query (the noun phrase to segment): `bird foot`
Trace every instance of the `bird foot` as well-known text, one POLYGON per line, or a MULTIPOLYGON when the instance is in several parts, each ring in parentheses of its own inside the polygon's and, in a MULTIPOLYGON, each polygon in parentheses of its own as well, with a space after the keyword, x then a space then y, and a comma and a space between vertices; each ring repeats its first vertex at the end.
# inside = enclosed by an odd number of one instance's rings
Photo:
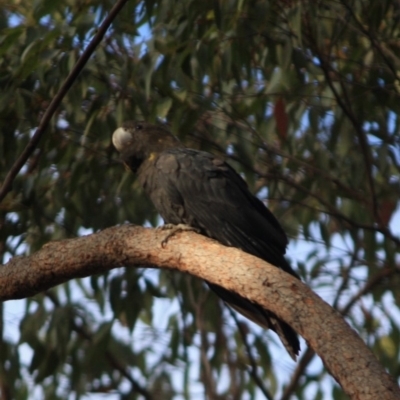
POLYGON ((164 248, 168 242, 170 238, 179 232, 190 231, 192 231, 198 233, 200 232, 200 230, 191 226, 183 224, 176 224, 178 225, 172 224, 166 224, 157 228, 158 229, 164 231, 164 230, 168 230, 170 231, 164 238, 161 243, 161 246, 164 248))

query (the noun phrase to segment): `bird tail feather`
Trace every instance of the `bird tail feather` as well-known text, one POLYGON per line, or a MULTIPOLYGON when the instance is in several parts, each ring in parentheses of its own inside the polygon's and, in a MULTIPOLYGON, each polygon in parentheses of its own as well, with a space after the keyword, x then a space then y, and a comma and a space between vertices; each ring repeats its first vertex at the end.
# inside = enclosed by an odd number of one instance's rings
POLYGON ((293 360, 294 360, 295 362, 300 350, 300 345, 298 337, 295 331, 285 322, 279 319, 275 314, 248 300, 237 294, 227 290, 217 285, 207 282, 208 286, 229 306, 244 316, 265 329, 272 329, 279 337, 284 346, 293 360))

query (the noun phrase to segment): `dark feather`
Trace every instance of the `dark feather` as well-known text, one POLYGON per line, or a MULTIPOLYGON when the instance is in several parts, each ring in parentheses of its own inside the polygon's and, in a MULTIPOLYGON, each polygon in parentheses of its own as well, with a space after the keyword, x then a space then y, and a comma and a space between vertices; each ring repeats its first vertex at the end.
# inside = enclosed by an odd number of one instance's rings
MULTIPOLYGON (((114 143, 124 158, 125 163, 137 172, 139 180, 166 223, 178 224, 183 223, 199 229, 201 233, 225 245, 239 248, 280 268, 298 278, 284 257, 288 240, 285 233, 276 219, 260 200, 251 194, 245 182, 227 163, 208 153, 186 148, 166 130, 147 123, 144 128, 136 129, 137 123, 132 122, 116 131, 113 137, 114 143), (114 139, 118 131, 120 135, 114 139)), ((270 312, 242 297, 219 286, 208 283, 211 289, 233 308, 251 320, 264 327, 274 330, 279 336, 291 356, 294 360, 300 349, 298 338, 293 329, 270 312)))

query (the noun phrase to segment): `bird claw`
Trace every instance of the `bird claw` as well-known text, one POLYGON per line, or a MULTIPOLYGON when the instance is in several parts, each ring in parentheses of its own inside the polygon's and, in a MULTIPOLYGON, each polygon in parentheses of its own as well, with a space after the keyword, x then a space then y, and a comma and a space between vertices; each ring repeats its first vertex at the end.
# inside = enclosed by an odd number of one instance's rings
POLYGON ((161 242, 162 249, 163 247, 164 249, 167 243, 168 243, 169 239, 177 233, 179 232, 192 231, 198 233, 200 232, 200 230, 191 226, 183 224, 176 224, 178 225, 172 224, 166 224, 157 228, 158 229, 164 231, 164 230, 168 230, 172 231, 168 233, 161 242))

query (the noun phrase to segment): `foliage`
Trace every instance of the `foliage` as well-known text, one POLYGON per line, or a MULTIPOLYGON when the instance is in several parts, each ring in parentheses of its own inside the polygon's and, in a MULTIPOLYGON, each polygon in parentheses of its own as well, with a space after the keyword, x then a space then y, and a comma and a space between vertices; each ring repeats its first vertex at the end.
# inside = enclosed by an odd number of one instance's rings
MULTIPOLYGON (((49 241, 73 237, 128 221, 138 224, 159 224, 158 217, 130 174, 123 169, 109 140, 114 129, 126 119, 166 120, 186 144, 225 156, 277 215, 295 245, 288 254, 308 284, 341 311, 370 346, 391 374, 399 379, 400 293, 398 217, 400 162, 400 7, 398 2, 364 0, 315 2, 290 0, 166 1, 129 1, 63 101, 57 115, 36 150, 14 182, 13 189, 0 205, 0 247, 4 258, 36 250, 49 241)), ((249 398, 345 398, 309 350, 300 365, 296 379, 293 366, 273 336, 231 315, 201 283, 191 278, 153 271, 122 269, 115 273, 73 281, 18 304, 25 308, 18 328, 8 326, 14 302, 2 305, 0 356, 0 398, 26 399, 34 392, 47 399, 83 398, 89 393, 104 393, 106 398, 136 399, 249 398)), ((114 2, 103 0, 36 0, 9 0, 0 7, 0 165, 1 181, 27 143, 44 111, 114 2)))

